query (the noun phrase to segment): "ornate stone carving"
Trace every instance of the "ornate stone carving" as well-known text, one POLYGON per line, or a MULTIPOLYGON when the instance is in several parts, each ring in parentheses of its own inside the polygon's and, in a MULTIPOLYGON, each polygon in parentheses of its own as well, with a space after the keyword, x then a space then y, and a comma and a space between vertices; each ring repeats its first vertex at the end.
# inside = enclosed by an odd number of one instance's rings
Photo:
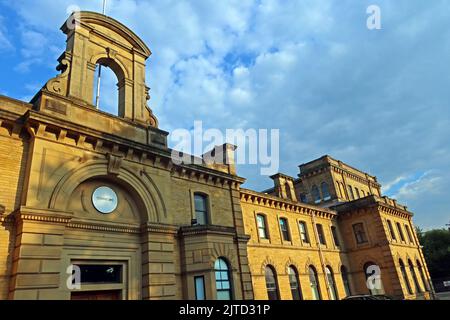
POLYGON ((117 175, 119 174, 122 163, 123 157, 117 156, 110 154, 107 155, 108 161, 108 173, 110 174, 117 175))
POLYGON ((64 96, 68 95, 67 94, 68 75, 70 71, 71 59, 72 57, 70 52, 66 51, 58 58, 59 65, 55 68, 62 73, 51 79, 46 83, 45 87, 48 91, 56 93, 64 96))

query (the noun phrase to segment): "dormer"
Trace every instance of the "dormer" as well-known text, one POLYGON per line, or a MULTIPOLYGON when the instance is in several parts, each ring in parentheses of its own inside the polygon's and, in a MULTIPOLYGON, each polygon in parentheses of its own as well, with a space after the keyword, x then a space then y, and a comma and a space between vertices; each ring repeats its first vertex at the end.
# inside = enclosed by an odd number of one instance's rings
POLYGON ((294 186, 294 178, 287 175, 280 173, 275 174, 269 177, 274 181, 274 187, 273 191, 275 195, 281 198, 290 200, 296 202, 297 202, 297 199, 294 186))

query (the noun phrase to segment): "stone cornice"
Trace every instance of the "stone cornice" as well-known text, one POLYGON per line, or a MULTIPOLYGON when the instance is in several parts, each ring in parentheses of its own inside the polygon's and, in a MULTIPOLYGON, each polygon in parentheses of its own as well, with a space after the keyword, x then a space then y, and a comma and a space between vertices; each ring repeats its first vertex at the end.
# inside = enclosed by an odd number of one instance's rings
POLYGON ((209 234, 235 235, 236 231, 234 227, 229 227, 213 225, 198 225, 194 226, 182 226, 179 231, 179 235, 184 236, 202 235, 209 234))
POLYGON ((294 202, 290 200, 281 198, 271 195, 264 194, 254 191, 246 189, 241 189, 241 201, 244 202, 262 206, 264 207, 273 208, 282 211, 286 211, 310 215, 314 215, 320 217, 331 219, 337 215, 336 212, 332 211, 328 209, 315 206, 303 203, 298 202, 294 202))
POLYGON ((175 234, 179 231, 179 227, 175 225, 166 224, 154 223, 150 223, 150 222, 141 226, 141 232, 159 233, 168 234, 175 234))
POLYGON ((105 224, 96 223, 78 222, 70 222, 67 226, 68 228, 75 229, 93 230, 98 231, 107 232, 128 233, 132 233, 137 234, 141 233, 141 229, 139 227, 125 226, 105 224))
POLYGON ((98 132, 95 130, 52 117, 35 111, 29 111, 26 115, 26 127, 31 136, 62 144, 66 144, 72 147, 89 150, 103 154, 112 154, 117 156, 121 156, 125 160, 162 169, 171 171, 171 174, 179 178, 193 180, 221 187, 230 187, 237 190, 241 184, 246 180, 243 178, 209 168, 203 165, 196 165, 174 164, 171 158, 171 149, 167 148, 163 149, 135 142, 115 136, 98 132))
POLYGON ((354 214, 360 212, 362 212, 367 209, 376 207, 378 211, 381 211, 385 213, 407 219, 409 219, 414 215, 408 211, 406 207, 399 204, 394 200, 390 199, 386 197, 378 197, 374 195, 370 195, 370 196, 349 202, 346 202, 332 207, 339 212, 339 215, 354 214))

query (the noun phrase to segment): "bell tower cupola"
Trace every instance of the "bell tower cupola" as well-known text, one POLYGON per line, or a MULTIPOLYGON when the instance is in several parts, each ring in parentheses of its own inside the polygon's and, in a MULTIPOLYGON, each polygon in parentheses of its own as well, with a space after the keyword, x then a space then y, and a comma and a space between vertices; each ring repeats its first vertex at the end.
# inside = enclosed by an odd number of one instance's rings
POLYGON ((114 19, 98 13, 81 11, 73 13, 60 29, 67 35, 67 43, 65 52, 60 56, 57 70, 62 71, 59 75, 48 81, 43 90, 54 96, 58 96, 73 101, 77 104, 89 108, 96 108, 93 103, 93 95, 95 83, 95 71, 97 65, 109 67, 117 77, 118 97, 118 117, 137 124, 157 128, 159 123, 146 103, 150 98, 149 89, 146 85, 145 76, 146 60, 151 55, 151 51, 146 45, 133 31, 114 19))

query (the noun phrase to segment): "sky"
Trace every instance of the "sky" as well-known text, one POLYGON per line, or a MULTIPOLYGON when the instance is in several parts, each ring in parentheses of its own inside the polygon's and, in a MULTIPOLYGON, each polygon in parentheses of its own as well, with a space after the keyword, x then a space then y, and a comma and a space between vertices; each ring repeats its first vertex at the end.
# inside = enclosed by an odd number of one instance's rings
MULTIPOLYGON (((106 14, 122 22, 142 38, 153 52, 147 63, 146 81, 151 88, 150 107, 158 118, 160 128, 170 132, 178 128, 192 129, 195 121, 201 120, 204 128, 280 129, 280 172, 297 177, 298 165, 327 154, 377 177, 385 194, 396 199, 414 213, 414 223, 424 229, 441 228, 450 222, 450 169, 450 1, 398 0, 394 1, 374 0, 305 0, 301 1, 249 0, 210 1, 206 0, 108 0, 106 14), (381 30, 368 30, 366 23, 369 16, 365 10, 371 5, 377 5, 381 11, 381 30)), ((65 36, 59 29, 75 5, 84 10, 101 12, 102 0, 0 0, 0 94, 27 101, 55 74, 56 60, 65 48, 65 36)), ((271 178, 261 174, 259 165, 238 165, 238 174, 248 179, 243 187, 260 190, 271 187, 271 178)), ((113 90, 116 82, 113 74, 106 69, 102 81, 102 90, 113 90)), ((115 104, 114 95, 106 95, 100 100, 106 109, 115 104)))

